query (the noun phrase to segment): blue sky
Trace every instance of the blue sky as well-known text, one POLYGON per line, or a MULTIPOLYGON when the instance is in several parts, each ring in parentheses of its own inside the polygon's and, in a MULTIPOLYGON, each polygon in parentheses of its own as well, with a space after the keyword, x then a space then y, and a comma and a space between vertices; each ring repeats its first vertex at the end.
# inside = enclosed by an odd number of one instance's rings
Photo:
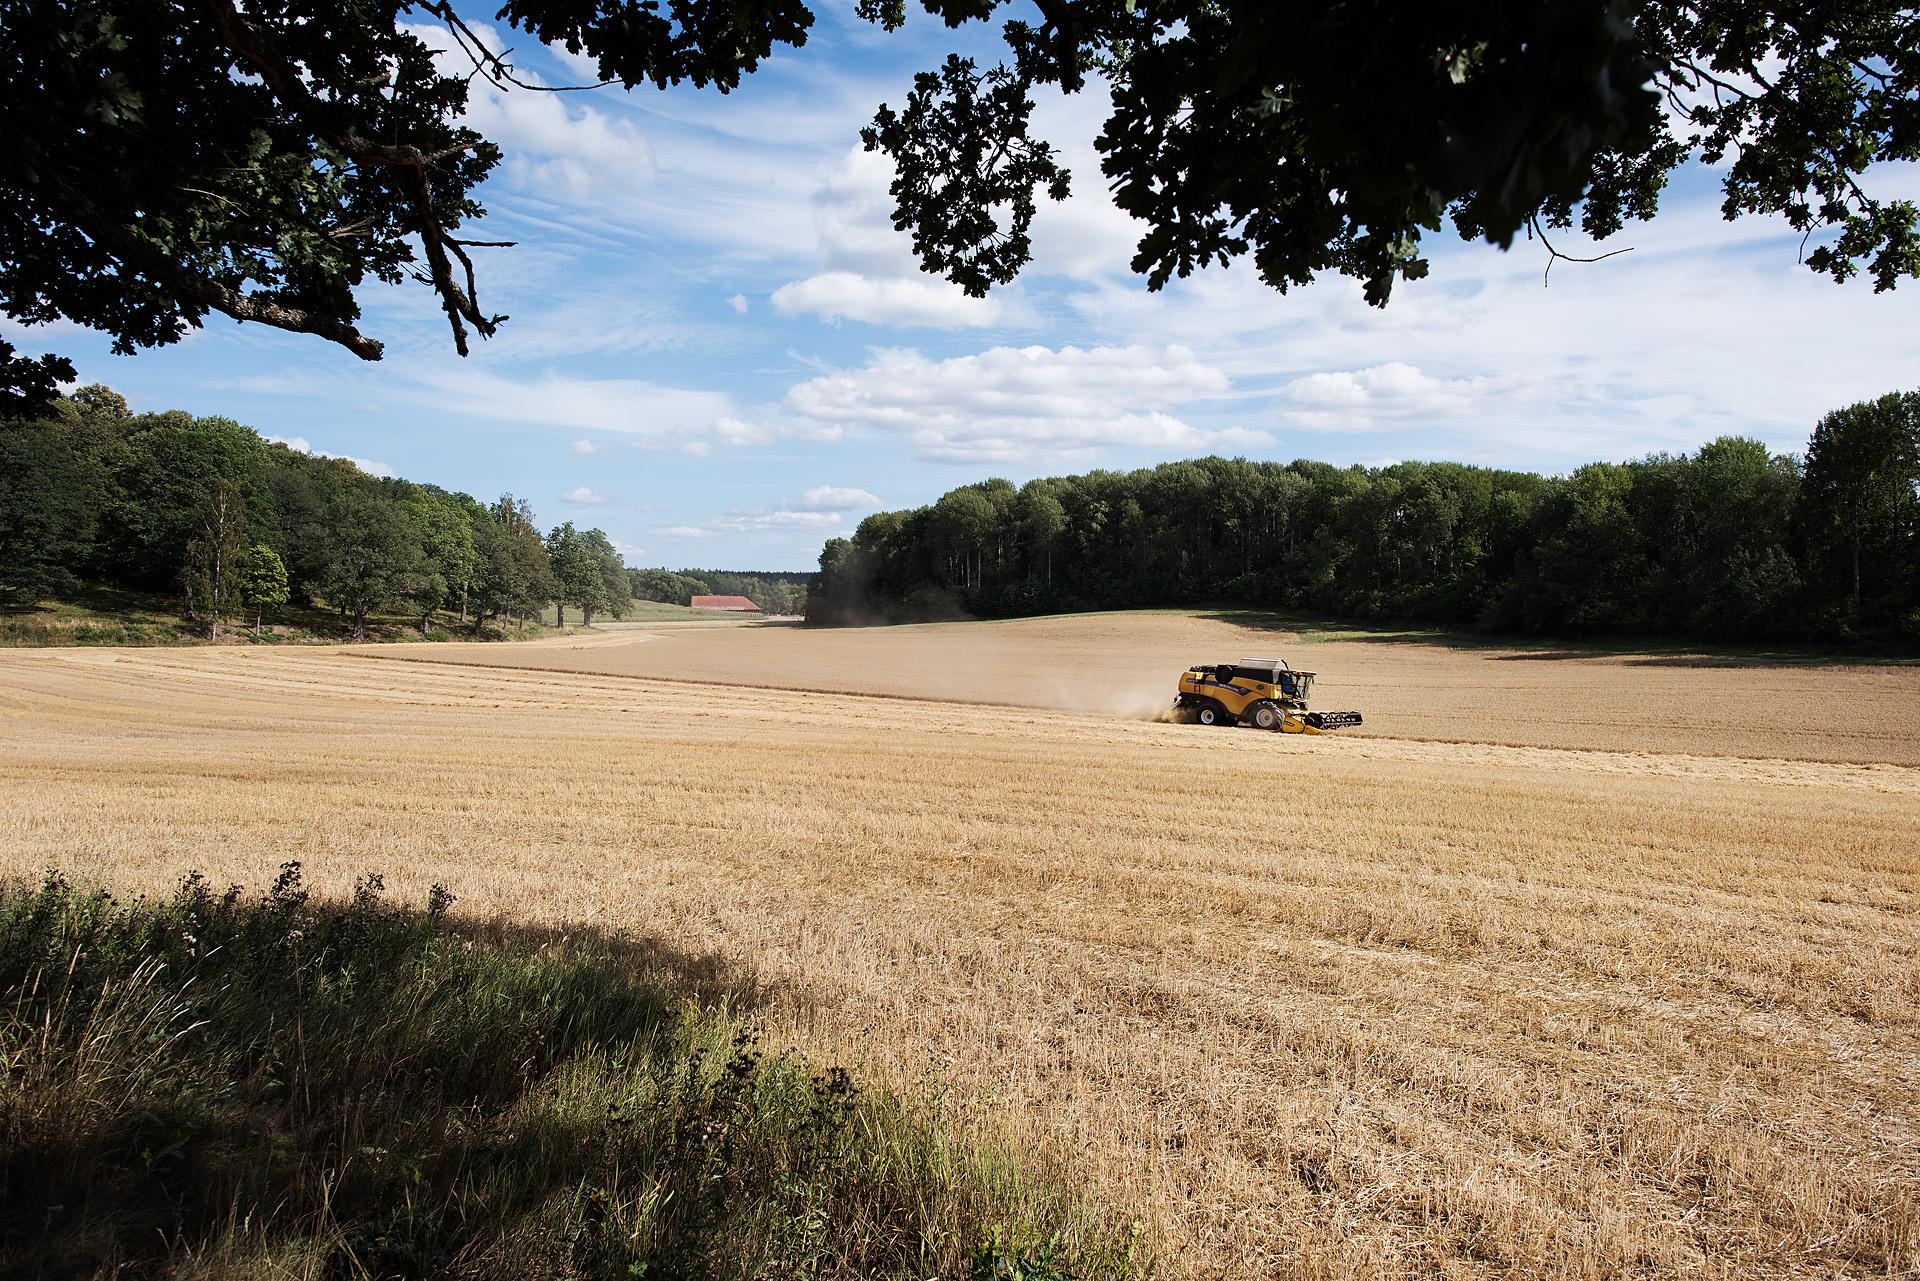
MULTIPOLYGON (((1882 296, 1861 282, 1838 287, 1797 265, 1798 239, 1781 222, 1721 222, 1714 174, 1683 172, 1656 223, 1632 226, 1605 246, 1634 251, 1592 266, 1561 262, 1543 289, 1544 250, 1523 242, 1510 254, 1436 237, 1431 279, 1401 287, 1385 312, 1365 307, 1355 283, 1331 278, 1283 297, 1237 264, 1151 294, 1125 268, 1140 229, 1110 206, 1091 145, 1105 106, 1098 93, 1043 101, 1035 121, 1076 170, 1074 199, 1039 214, 1035 261, 1018 283, 979 301, 917 271, 904 237, 889 228, 886 163, 859 150, 857 132, 880 101, 901 102, 914 71, 933 66, 954 37, 923 18, 894 36, 857 21, 850 4, 828 4, 806 48, 780 53, 735 94, 606 90, 564 95, 476 92, 469 116, 509 157, 481 191, 491 215, 474 233, 521 246, 480 252, 482 306, 513 318, 462 362, 425 287, 368 290, 364 330, 388 343, 387 360, 367 365, 316 340, 216 319, 181 345, 124 359, 84 330, 3 328, 24 348, 74 355, 82 380, 113 384, 137 407, 233 416, 268 435, 487 498, 506 490, 530 499, 541 522, 602 526, 635 564, 800 570, 871 509, 919 505, 966 481, 1140 465, 1210 452, 1365 463, 1422 457, 1562 472, 1591 459, 1625 459, 1739 432, 1796 451, 1825 409, 1920 383, 1920 282, 1882 296)), ((578 83, 591 71, 517 36, 515 63, 551 83, 578 83)), ((1910 196, 1920 184, 1906 171, 1878 176, 1881 191, 1910 196)))

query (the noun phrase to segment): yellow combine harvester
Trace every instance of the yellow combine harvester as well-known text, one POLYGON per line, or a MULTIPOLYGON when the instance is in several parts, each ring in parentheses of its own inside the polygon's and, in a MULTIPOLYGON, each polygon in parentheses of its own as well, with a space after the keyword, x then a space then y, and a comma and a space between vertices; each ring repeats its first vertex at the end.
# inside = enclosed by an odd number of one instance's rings
POLYGON ((1363 724, 1358 712, 1311 712, 1306 705, 1315 673, 1294 671, 1281 659, 1243 659, 1239 663, 1192 667, 1181 675, 1175 705, 1177 717, 1207 725, 1231 726, 1242 723, 1278 732, 1311 734, 1363 724))

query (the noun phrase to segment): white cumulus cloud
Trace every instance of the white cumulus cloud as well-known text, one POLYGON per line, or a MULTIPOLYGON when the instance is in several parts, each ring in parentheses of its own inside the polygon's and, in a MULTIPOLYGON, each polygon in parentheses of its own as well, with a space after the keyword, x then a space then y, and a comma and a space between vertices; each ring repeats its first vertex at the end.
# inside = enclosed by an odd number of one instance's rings
POLYGON ((832 271, 783 285, 770 296, 775 308, 785 315, 810 314, 829 320, 850 319, 878 325, 900 325, 948 328, 983 327, 999 322, 1003 308, 997 297, 972 298, 950 282, 926 276, 873 278, 846 271, 832 271))
POLYGON ((845 513, 852 511, 875 511, 883 505, 878 497, 865 489, 822 485, 808 489, 798 498, 785 500, 773 507, 736 508, 700 527, 683 527, 681 532, 690 533, 696 528, 709 538, 720 533, 765 532, 826 536, 848 536, 853 523, 845 513))
POLYGON ((877 510, 884 506, 881 499, 865 489, 821 485, 807 490, 800 499, 787 505, 790 509, 805 511, 877 510))
POLYGON ((1317 431, 1363 431, 1418 420, 1456 420, 1492 402, 1526 397, 1542 390, 1538 379, 1521 376, 1482 376, 1450 379, 1432 376, 1409 363, 1391 362, 1358 370, 1317 372, 1290 381, 1281 396, 1291 407, 1282 414, 1288 424, 1317 431))
POLYGON ((1002 323, 1009 309, 1002 294, 973 299, 951 282, 921 273, 908 237, 891 224, 893 164, 888 158, 855 146, 825 173, 812 199, 812 213, 821 261, 820 271, 774 289, 770 301, 781 315, 812 315, 828 321, 852 320, 870 324, 946 328, 980 327, 1002 323))
POLYGON ((607 495, 595 491, 586 485, 582 485, 561 494, 562 501, 574 505, 598 505, 607 501, 607 495))
POLYGON ((771 433, 757 425, 729 415, 722 415, 712 425, 714 435, 722 443, 732 445, 748 445, 764 443, 771 438, 771 433))
POLYGON ((904 436, 924 458, 976 463, 1057 461, 1084 457, 1118 446, 1184 451, 1270 443, 1270 436, 1246 429, 1202 430, 1168 412, 1188 403, 1219 397, 1230 390, 1228 376, 1184 347, 1136 347, 997 347, 972 355, 933 360, 912 349, 877 350, 864 368, 821 375, 791 387, 784 402, 791 411, 823 423, 880 430, 904 436))

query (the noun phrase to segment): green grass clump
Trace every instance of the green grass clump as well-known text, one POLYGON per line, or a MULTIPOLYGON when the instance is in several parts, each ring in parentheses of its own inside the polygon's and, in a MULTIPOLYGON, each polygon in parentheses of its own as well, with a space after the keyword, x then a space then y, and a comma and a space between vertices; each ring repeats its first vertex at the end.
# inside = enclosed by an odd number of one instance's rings
POLYGON ((369 876, 347 903, 314 901, 292 862, 263 896, 217 891, 195 874, 168 900, 122 902, 51 875, 39 888, 0 889, 0 1275, 365 1278, 1119 1277, 1133 1271, 1132 1250, 1063 1185, 1007 1152, 952 1142, 930 1103, 861 1089, 847 1072, 762 1052, 750 1024, 643 977, 605 945, 460 933, 447 920, 451 896, 436 887, 423 912, 398 910, 369 876))

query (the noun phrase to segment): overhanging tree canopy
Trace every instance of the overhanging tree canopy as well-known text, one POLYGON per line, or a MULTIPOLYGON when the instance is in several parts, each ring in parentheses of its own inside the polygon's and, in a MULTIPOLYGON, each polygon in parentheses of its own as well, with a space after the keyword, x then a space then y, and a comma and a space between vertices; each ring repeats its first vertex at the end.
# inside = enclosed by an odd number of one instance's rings
MULTIPOLYGON (((957 55, 919 78, 901 108, 881 107, 864 140, 896 160, 896 225, 911 232, 923 265, 979 295, 1025 266, 1038 192, 1063 199, 1069 179, 1052 144, 1030 132, 1034 89, 1111 85, 1114 107, 1097 141, 1119 206, 1145 223, 1134 265, 1155 289, 1202 266, 1250 254, 1262 278, 1280 290, 1331 270, 1363 280, 1370 301, 1384 305, 1396 280, 1426 274, 1421 238, 1443 226, 1499 244, 1575 223, 1599 239, 1654 213, 1667 175, 1692 155, 1727 163, 1724 212, 1775 214, 1812 239, 1806 264, 1841 281, 1865 268, 1879 290, 1920 272, 1915 206, 1872 196, 1860 180, 1875 163, 1920 159, 1920 20, 1894 0, 1447 0, 1415 6, 1379 0, 918 0, 952 27, 1005 15, 1006 63, 989 69, 957 55)), ((436 292, 458 352, 505 320, 482 307, 465 226, 484 212, 473 195, 500 152, 462 122, 469 77, 442 74, 409 23, 438 22, 496 85, 535 92, 441 0, 0 0, 0 310, 28 323, 67 319, 110 333, 120 352, 174 342, 213 312, 323 338, 374 361, 382 344, 360 330, 355 286, 414 277, 436 292)), ((594 59, 608 83, 734 87, 779 45, 801 46, 814 16, 800 0, 506 0, 496 20, 594 59)), ((44 399, 73 370, 57 358, 25 359, 0 342, 0 412, 44 399)), ((908 0, 857 0, 862 14, 891 28, 903 23, 908 0)))

